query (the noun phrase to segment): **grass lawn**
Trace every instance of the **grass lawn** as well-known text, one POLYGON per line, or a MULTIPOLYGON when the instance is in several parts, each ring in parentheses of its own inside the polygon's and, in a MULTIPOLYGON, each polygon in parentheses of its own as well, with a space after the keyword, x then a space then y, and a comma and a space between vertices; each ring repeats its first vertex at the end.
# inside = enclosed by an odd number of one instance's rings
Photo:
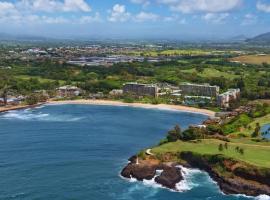
POLYGON ((259 55, 244 55, 246 56, 242 56, 236 57, 231 59, 231 61, 237 61, 242 63, 255 64, 270 63, 270 55, 261 56, 259 55))
POLYGON ((224 149, 223 151, 219 151, 218 148, 219 144, 224 143, 223 141, 212 139, 207 139, 197 143, 190 142, 176 141, 178 142, 169 143, 156 147, 152 149, 152 153, 157 154, 161 154, 169 152, 175 153, 185 151, 190 151, 201 154, 208 154, 212 155, 219 154, 223 154, 226 156, 249 163, 256 166, 265 167, 270 168, 270 155, 269 157, 270 149, 270 143, 266 143, 262 144, 258 143, 254 144, 250 144, 247 142, 242 143, 238 141, 235 141, 228 143, 228 150, 224 149), (244 149, 244 156, 235 151, 235 147, 237 146, 244 149))
POLYGON ((232 73, 227 72, 223 72, 213 68, 205 68, 202 74, 199 75, 206 78, 207 77, 222 77, 222 76, 226 78, 227 79, 233 79, 238 77, 238 76, 232 73))
POLYGON ((250 129, 246 128, 242 128, 241 131, 231 134, 231 136, 240 134, 240 133, 250 136, 253 132, 255 129, 257 123, 259 123, 262 128, 265 125, 270 124, 270 114, 267 115, 263 117, 257 118, 255 118, 248 126, 252 127, 250 129))

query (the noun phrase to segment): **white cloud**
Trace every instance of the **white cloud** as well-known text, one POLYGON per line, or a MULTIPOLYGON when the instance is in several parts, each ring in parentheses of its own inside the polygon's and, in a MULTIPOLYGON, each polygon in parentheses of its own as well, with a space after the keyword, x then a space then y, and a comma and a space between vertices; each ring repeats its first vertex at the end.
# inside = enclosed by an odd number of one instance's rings
POLYGON ((129 0, 133 3, 138 4, 142 4, 143 6, 144 7, 148 7, 146 6, 150 5, 150 0, 129 0))
POLYGON ((61 24, 70 23, 70 20, 63 17, 53 17, 43 16, 41 17, 35 21, 41 23, 54 24, 61 24))
POLYGON ((0 16, 15 14, 19 13, 18 12, 14 5, 14 4, 7 2, 0 2, 0 16))
POLYGON ((59 0, 19 0, 15 5, 22 10, 40 11, 45 12, 90 12, 91 10, 91 8, 85 0, 59 0))
POLYGON ((270 13, 270 4, 263 3, 260 1, 258 1, 256 5, 257 9, 260 11, 267 12, 265 13, 270 13))
POLYGON ((221 24, 225 22, 225 21, 229 16, 229 14, 227 13, 209 13, 205 14, 203 17, 202 15, 202 19, 203 19, 208 22, 216 24, 221 24))
POLYGON ((155 21, 159 19, 159 15, 153 13, 141 12, 135 16, 134 19, 134 20, 138 22, 151 21, 155 21))
POLYGON ((126 7, 124 5, 116 4, 115 4, 110 12, 110 16, 108 18, 109 21, 114 22, 124 22, 130 19, 131 15, 130 13, 126 11, 126 7))
POLYGON ((187 24, 187 22, 185 18, 180 19, 182 18, 178 17, 180 16, 175 14, 174 15, 165 17, 163 19, 164 22, 175 22, 179 24, 183 24, 181 25, 186 24, 187 24))
POLYGON ((257 20, 257 16, 252 14, 246 14, 244 17, 243 21, 242 21, 241 25, 245 26, 249 25, 253 25, 256 24, 257 20))
POLYGON ((243 0, 158 0, 159 3, 164 4, 170 7, 172 9, 170 10, 178 11, 184 13, 204 12, 218 13, 219 12, 226 12, 234 9, 241 5, 242 1, 243 0))
POLYGON ((98 12, 93 16, 83 16, 79 19, 79 23, 82 24, 87 24, 95 22, 101 22, 102 20, 99 13, 98 12))
POLYGON ((83 0, 62 0, 64 1, 56 0, 20 0, 14 3, 4 1, 0 1, 0 23, 5 24, 42 24, 40 23, 47 24, 53 24, 76 23, 83 24, 101 21, 99 13, 95 13, 95 15, 91 16, 89 15, 77 17, 72 16, 68 16, 60 15, 66 12, 90 12, 91 10, 90 6, 83 0), (50 12, 50 15, 46 15, 46 12, 50 12), (51 11, 52 13, 58 15, 51 15, 51 11))

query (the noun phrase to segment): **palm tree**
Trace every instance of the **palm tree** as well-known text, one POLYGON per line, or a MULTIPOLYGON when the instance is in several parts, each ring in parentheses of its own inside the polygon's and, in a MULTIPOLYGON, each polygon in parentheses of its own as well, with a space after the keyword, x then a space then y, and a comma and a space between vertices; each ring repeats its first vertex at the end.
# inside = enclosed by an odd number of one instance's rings
POLYGON ((11 80, 10 76, 6 73, 2 71, 0 73, 0 97, 3 98, 4 104, 5 105, 7 105, 7 99, 8 93, 9 93, 11 89, 11 84, 10 86, 11 80))

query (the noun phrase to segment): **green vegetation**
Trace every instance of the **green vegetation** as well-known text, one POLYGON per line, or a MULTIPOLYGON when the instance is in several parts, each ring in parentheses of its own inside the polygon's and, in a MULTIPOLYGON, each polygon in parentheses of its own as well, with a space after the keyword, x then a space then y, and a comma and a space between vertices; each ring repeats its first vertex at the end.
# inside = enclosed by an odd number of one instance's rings
POLYGON ((166 82, 171 84, 178 85, 183 82, 202 83, 209 83, 213 85, 217 85, 221 87, 221 92, 225 91, 229 88, 241 87, 243 101, 264 98, 270 98, 270 67, 266 64, 258 65, 250 64, 244 65, 237 63, 233 63, 228 60, 236 54, 229 51, 218 53, 213 50, 197 49, 163 49, 165 50, 150 52, 152 51, 139 52, 135 54, 145 54, 151 56, 155 55, 158 56, 166 55, 168 56, 181 55, 181 57, 173 57, 172 61, 166 61, 154 63, 143 62, 141 63, 136 62, 132 63, 119 63, 110 67, 100 66, 77 66, 49 59, 35 60, 22 60, 18 59, 8 60, 0 57, 0 66, 11 66, 1 70, 0 76, 6 73, 10 74, 12 79, 11 87, 19 94, 26 94, 40 89, 51 90, 61 85, 72 84, 80 87, 90 93, 102 92, 108 94, 110 90, 122 88, 123 83, 133 81, 144 83, 166 82))
POLYGON ((269 157, 270 147, 270 141, 266 139, 262 138, 261 129, 261 125, 270 123, 270 114, 269 109, 270 105, 266 103, 256 102, 256 105, 252 104, 251 108, 248 112, 226 118, 224 118, 222 123, 211 124, 204 127, 190 127, 182 132, 179 126, 177 126, 167 133, 167 138, 161 141, 159 145, 153 148, 152 151, 157 158, 162 159, 166 157, 169 154, 172 160, 177 161, 184 162, 179 155, 184 152, 190 152, 197 155, 214 157, 218 155, 221 155, 227 159, 232 159, 236 161, 242 161, 256 167, 270 168, 270 161, 269 157))
POLYGON ((222 154, 228 157, 243 161, 256 166, 265 167, 269 168, 270 164, 269 154, 270 148, 270 143, 259 145, 261 144, 249 144, 244 141, 240 143, 232 141, 228 143, 228 149, 224 148, 225 142, 215 139, 201 139, 203 140, 184 141, 180 141, 172 142, 161 145, 156 147, 152 149, 152 153, 156 154, 156 155, 160 154, 164 154, 168 153, 177 155, 179 153, 189 151, 203 155, 213 155, 222 154), (223 148, 222 153, 219 148, 221 143, 223 148), (239 152, 243 150, 243 154, 239 152), (238 147, 238 150, 235 148, 238 147))
POLYGON ((251 117, 250 117, 246 114, 242 114, 238 116, 222 127, 223 132, 225 135, 236 132, 236 131, 240 131, 240 130, 243 126, 245 129, 252 120, 251 117))

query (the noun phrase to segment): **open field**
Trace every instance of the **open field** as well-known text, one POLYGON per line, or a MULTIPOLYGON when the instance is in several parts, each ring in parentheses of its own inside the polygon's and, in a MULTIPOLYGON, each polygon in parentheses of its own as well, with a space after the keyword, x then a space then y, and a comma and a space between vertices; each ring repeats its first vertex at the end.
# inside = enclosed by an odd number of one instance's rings
POLYGON ((236 57, 231 59, 231 61, 250 64, 255 64, 270 63, 270 55, 244 55, 246 56, 242 56, 236 57))
MULTIPOLYGON (((31 76, 23 75, 19 75, 15 77, 17 78, 25 80, 28 80, 32 78, 35 78, 39 80, 37 81, 40 81, 42 83, 54 81, 56 80, 52 79, 43 78, 39 76, 31 76)), ((64 84, 65 82, 66 81, 59 80, 60 85, 61 84, 64 84)))
POLYGON ((186 142, 180 141, 164 144, 160 146, 156 147, 152 149, 152 153, 157 154, 161 154, 169 152, 172 153, 176 153, 185 151, 189 151, 201 154, 207 154, 211 155, 222 154, 229 157, 246 162, 256 166, 265 167, 270 167, 269 153, 270 151, 270 143, 261 143, 251 144, 247 141, 243 141, 239 142, 235 141, 228 143, 228 149, 224 149, 223 151, 219 151, 218 146, 223 142, 219 140, 211 139, 206 139, 196 143, 194 142, 186 142), (238 146, 244 150, 244 155, 239 154, 235 149, 238 146))
POLYGON ((235 73, 231 71, 221 71, 214 68, 204 68, 202 72, 198 72, 195 67, 191 69, 180 70, 182 71, 180 72, 187 73, 191 73, 189 74, 195 73, 199 76, 205 78, 214 78, 223 77, 231 80, 239 77, 239 75, 235 75, 235 73))

